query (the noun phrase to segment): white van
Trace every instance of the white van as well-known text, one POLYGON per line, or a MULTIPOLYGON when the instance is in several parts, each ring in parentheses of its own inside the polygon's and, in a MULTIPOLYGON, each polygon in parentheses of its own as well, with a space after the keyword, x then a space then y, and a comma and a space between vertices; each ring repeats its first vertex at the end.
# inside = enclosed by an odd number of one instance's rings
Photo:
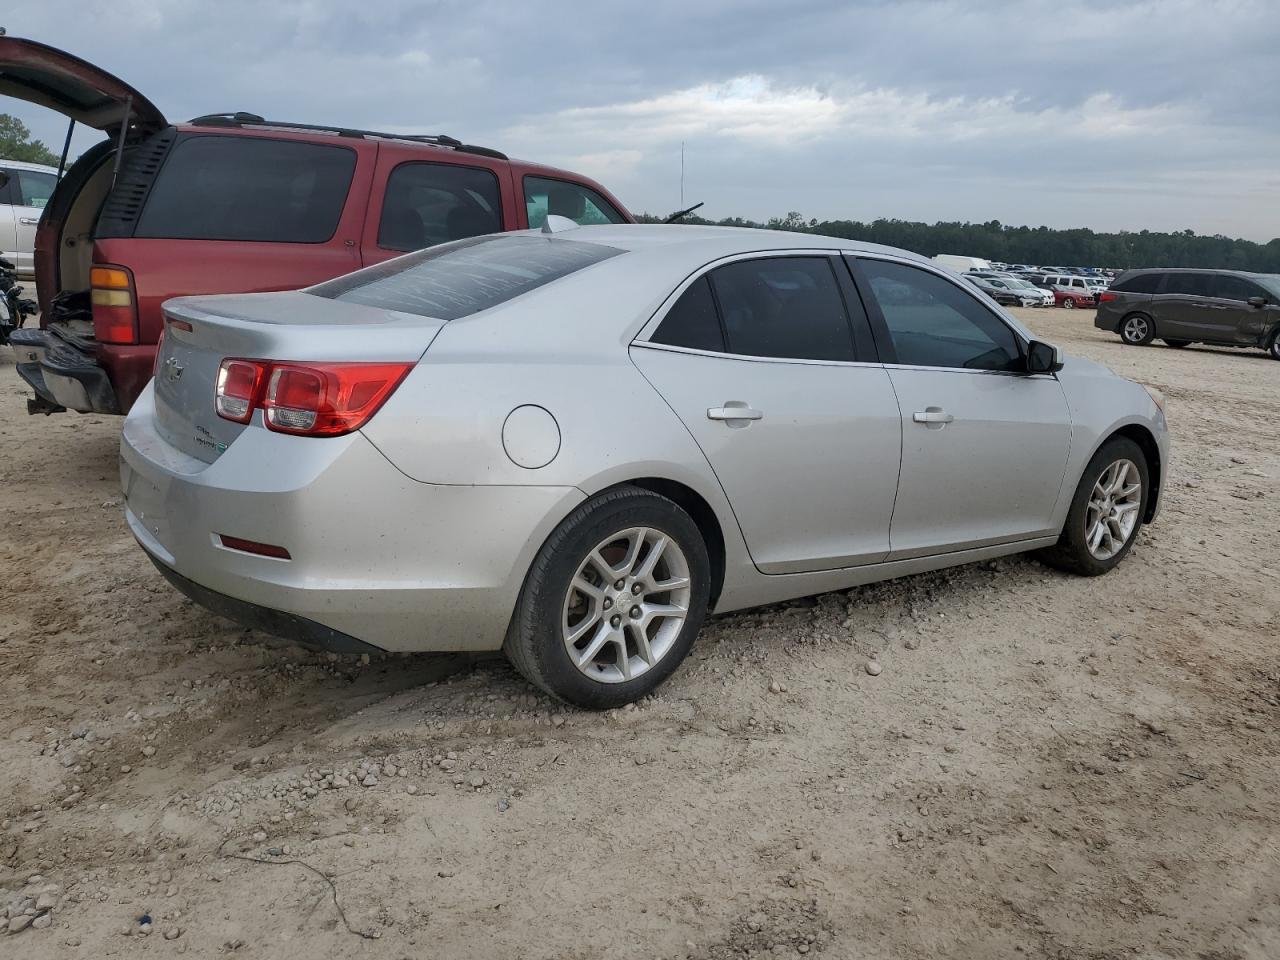
POLYGON ((0 258, 12 262, 20 276, 34 277, 34 244, 37 224, 57 182, 57 168, 38 164, 0 159, 0 258))
POLYGON ((932 258, 934 262, 951 271, 960 274, 972 271, 986 271, 992 269, 990 262, 985 259, 955 255, 939 254, 932 258))

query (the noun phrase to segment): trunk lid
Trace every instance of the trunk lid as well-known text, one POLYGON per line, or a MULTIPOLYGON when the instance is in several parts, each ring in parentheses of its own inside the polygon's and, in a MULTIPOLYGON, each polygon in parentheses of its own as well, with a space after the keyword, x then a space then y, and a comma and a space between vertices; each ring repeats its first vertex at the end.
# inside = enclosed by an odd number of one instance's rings
POLYGON ((0 36, 0 94, 12 97, 52 109, 80 123, 117 137, 122 123, 126 122, 140 133, 163 128, 166 124, 163 114, 145 97, 131 86, 108 72, 69 53, 34 41, 15 37, 0 36))
POLYGON ((260 410, 247 425, 220 418, 214 408, 216 380, 222 360, 229 358, 307 362, 408 362, 420 359, 445 321, 292 292, 278 293, 177 298, 164 304, 165 330, 157 360, 154 382, 156 431, 176 449, 207 464, 216 461, 245 429, 264 429, 260 410))

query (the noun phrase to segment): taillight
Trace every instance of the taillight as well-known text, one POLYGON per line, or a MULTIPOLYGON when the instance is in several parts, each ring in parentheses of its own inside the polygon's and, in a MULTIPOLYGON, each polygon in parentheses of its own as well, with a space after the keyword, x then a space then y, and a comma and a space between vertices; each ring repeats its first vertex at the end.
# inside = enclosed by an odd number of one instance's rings
POLYGON ((1109 292, 1101 292, 1097 298, 1099 302, 1110 302, 1118 299, 1117 294, 1109 292))
POLYGON ((134 282, 130 271, 122 267, 105 265, 91 267, 91 303, 95 337, 99 342, 125 344, 138 342, 138 317, 134 282))
POLYGON ((310 436, 339 436, 359 429, 380 407, 412 368, 414 363, 310 363, 233 359, 223 360, 220 366, 215 394, 215 409, 219 416, 240 423, 248 423, 255 409, 263 409, 266 428, 278 432, 310 436))

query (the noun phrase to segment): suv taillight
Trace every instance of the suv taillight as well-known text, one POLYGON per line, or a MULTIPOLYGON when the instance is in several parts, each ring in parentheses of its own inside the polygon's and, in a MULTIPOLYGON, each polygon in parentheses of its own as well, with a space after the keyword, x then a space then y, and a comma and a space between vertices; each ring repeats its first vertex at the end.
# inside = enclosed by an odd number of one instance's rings
POLYGON ((263 409, 265 426, 272 431, 309 436, 339 436, 359 429, 381 406, 413 367, 415 363, 307 363, 228 358, 221 362, 215 389, 215 410, 221 418, 248 424, 255 409, 263 409))
POLYGON ((1118 300, 1117 294, 1110 292, 1100 292, 1097 297, 1098 302, 1108 302, 1118 300))
POLYGON ((129 344, 138 343, 138 317, 135 286, 131 272, 125 268, 112 265, 100 265, 91 268, 91 305, 95 337, 100 343, 129 344))

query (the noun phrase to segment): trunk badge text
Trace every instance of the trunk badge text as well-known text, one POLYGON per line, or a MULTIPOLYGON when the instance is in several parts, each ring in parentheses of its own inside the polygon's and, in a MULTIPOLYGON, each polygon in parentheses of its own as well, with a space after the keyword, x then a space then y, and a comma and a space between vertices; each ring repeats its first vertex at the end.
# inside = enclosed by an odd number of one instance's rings
POLYGON ((170 357, 165 362, 166 376, 169 382, 177 382, 182 375, 185 369, 174 357, 170 357))

